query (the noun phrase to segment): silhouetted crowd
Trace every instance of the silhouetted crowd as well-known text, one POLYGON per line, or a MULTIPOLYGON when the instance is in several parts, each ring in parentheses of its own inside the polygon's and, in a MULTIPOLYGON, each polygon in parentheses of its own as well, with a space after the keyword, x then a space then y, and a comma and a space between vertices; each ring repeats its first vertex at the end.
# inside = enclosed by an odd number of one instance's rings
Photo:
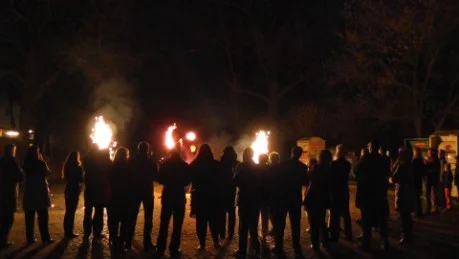
MULTIPOLYGON (((143 245, 146 251, 156 250, 156 256, 162 256, 167 247, 173 257, 181 254, 180 245, 188 191, 191 193, 190 216, 196 220, 196 232, 199 243, 198 250, 205 251, 208 228, 215 249, 220 249, 222 240, 235 238, 236 208, 238 213, 238 248, 233 255, 245 257, 247 253, 259 254, 266 251, 282 257, 287 214, 291 225, 292 245, 297 256, 302 254, 300 239, 302 207, 307 212, 312 249, 319 253, 322 248, 327 249, 340 238, 341 218, 344 222, 344 237, 347 242, 353 241, 350 211, 349 180, 354 178, 357 184, 355 204, 360 209, 361 217, 358 221, 362 228, 361 249, 370 249, 374 227, 380 233, 382 250, 389 249, 388 234, 389 203, 387 192, 392 183, 395 188, 395 209, 400 215, 403 236, 399 242, 403 245, 409 245, 413 238, 412 213, 420 216, 452 208, 451 190, 454 179, 444 151, 429 150, 427 161, 423 156, 420 149, 415 149, 413 156, 409 150, 400 149, 395 159, 390 159, 375 141, 362 150, 358 165, 354 169, 346 157, 347 153, 342 145, 338 145, 334 155, 328 150, 322 151, 317 159, 311 159, 307 165, 299 161, 304 151, 299 147, 293 147, 290 158, 282 162, 278 152, 260 155, 258 164, 254 162, 254 152, 250 147, 244 150, 241 163, 237 159, 237 154, 232 147, 225 147, 220 160, 215 159, 210 146, 205 144, 200 147, 194 160, 189 165, 181 158, 179 148, 171 150, 170 155, 158 164, 151 156, 150 145, 145 141, 138 145, 136 155, 131 157, 128 149, 121 147, 117 149, 112 162, 106 151, 93 147, 87 157, 80 159, 80 152, 70 152, 63 168, 63 176, 66 180, 65 195, 66 210, 63 225, 65 237, 70 239, 78 236, 74 231, 74 220, 80 195, 84 187, 84 243, 92 236, 93 244, 99 244, 103 238, 104 214, 105 208, 108 216, 109 243, 114 254, 121 254, 130 249, 141 203, 144 209, 143 245), (154 198, 154 181, 162 185, 160 223, 156 246, 152 241, 154 198), (269 235, 274 236, 275 246, 269 249, 266 240, 269 235), (421 198, 424 194, 427 198, 427 209, 423 211, 421 198), (168 244, 168 227, 172 218, 173 222, 171 238, 168 244), (259 234, 259 221, 261 217, 261 238, 259 234), (330 218, 327 223, 327 210, 330 218)), ((16 188, 18 183, 25 181, 23 206, 25 214, 27 243, 34 244, 34 221, 37 214, 41 241, 46 244, 53 243, 48 230, 48 209, 51 205, 49 188, 46 178, 50 171, 36 146, 30 146, 22 167, 15 160, 16 146, 6 145, 5 154, 0 161, 0 247, 9 247, 8 236, 13 224, 16 207, 16 188)))

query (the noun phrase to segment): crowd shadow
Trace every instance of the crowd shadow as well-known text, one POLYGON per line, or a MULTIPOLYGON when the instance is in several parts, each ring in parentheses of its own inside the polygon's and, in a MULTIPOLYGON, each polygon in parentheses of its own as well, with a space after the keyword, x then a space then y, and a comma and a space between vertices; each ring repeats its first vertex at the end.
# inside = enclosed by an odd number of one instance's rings
POLYGON ((64 238, 55 245, 48 254, 45 258, 48 259, 61 258, 64 254, 71 240, 64 238))
POLYGON ((29 246, 28 245, 24 245, 14 250, 9 253, 6 254, 5 259, 13 259, 15 258, 20 254, 29 248, 29 246))
POLYGON ((31 258, 35 256, 38 252, 46 247, 46 245, 45 244, 41 244, 28 251, 26 251, 28 252, 24 254, 22 258, 31 258))
POLYGON ((88 240, 84 240, 79 247, 77 253, 76 258, 86 258, 89 252, 89 242, 88 240))

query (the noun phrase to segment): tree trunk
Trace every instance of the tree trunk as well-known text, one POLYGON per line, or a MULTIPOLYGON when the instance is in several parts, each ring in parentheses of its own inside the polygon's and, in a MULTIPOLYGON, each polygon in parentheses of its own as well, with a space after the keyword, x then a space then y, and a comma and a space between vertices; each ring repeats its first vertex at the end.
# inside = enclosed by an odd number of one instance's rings
POLYGON ((422 114, 419 114, 419 113, 415 115, 413 119, 413 124, 416 136, 417 137, 419 138, 422 137, 422 114))

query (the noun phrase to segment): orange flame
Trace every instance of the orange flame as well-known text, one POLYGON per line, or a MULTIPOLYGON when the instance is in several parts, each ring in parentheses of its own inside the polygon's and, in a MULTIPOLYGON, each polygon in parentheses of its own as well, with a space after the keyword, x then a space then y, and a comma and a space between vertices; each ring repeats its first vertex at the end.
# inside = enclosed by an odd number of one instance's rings
POLYGON ((165 144, 167 149, 169 149, 169 150, 174 148, 176 144, 175 139, 174 141, 173 133, 177 127, 175 123, 171 126, 169 126, 165 134, 165 144))
POLYGON ((195 132, 190 131, 190 132, 187 133, 186 136, 185 136, 188 141, 195 141, 197 137, 195 132))
POLYGON ((95 122, 96 121, 93 128, 92 129, 92 133, 90 136, 93 142, 93 143, 97 144, 100 150, 103 150, 109 148, 111 144, 113 135, 113 132, 111 128, 105 121, 103 117, 104 116, 98 116, 96 117, 95 118, 95 122))
POLYGON ((269 130, 268 132, 261 130, 260 131, 256 133, 256 138, 254 142, 252 142, 251 148, 253 149, 254 153, 253 159, 255 163, 259 164, 259 155, 264 154, 268 154, 269 151, 268 146, 269 144, 268 139, 270 134, 269 130))

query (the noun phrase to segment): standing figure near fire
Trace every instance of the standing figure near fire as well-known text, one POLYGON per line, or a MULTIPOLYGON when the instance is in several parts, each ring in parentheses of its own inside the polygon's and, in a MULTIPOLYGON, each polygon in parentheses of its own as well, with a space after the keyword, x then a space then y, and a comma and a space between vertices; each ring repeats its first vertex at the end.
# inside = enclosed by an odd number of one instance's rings
POLYGON ((196 219, 196 230, 199 241, 199 245, 198 250, 202 251, 206 248, 207 228, 209 226, 214 246, 216 249, 220 249, 219 236, 220 227, 219 223, 223 209, 222 202, 222 194, 221 190, 222 186, 222 179, 220 171, 220 166, 218 161, 214 160, 213 154, 209 145, 203 144, 199 149, 196 157, 193 161, 190 166, 192 174, 192 208, 191 210, 196 219))
POLYGON ((172 235, 169 247, 170 252, 172 257, 180 256, 181 252, 180 248, 181 236, 185 212, 186 197, 185 196, 185 187, 189 185, 191 180, 191 177, 189 165, 180 157, 180 151, 177 146, 172 152, 171 156, 164 161, 160 166, 157 181, 163 185, 162 196, 162 203, 159 232, 157 242, 157 249, 156 256, 161 256, 164 254, 167 244, 168 228, 171 217, 173 217, 173 226, 172 235))
POLYGON ((0 160, 0 231, 0 249, 9 247, 12 243, 7 240, 14 221, 14 215, 17 205, 16 189, 19 182, 23 181, 23 173, 16 160, 16 146, 12 144, 6 144, 4 150, 4 156, 0 160))
POLYGON ((130 248, 135 230, 138 215, 141 203, 143 205, 144 213, 144 226, 143 241, 144 249, 148 251, 154 248, 151 237, 153 226, 154 196, 154 181, 156 180, 158 172, 158 164, 150 157, 150 144, 147 142, 140 142, 137 147, 138 155, 131 160, 132 172, 136 187, 134 191, 135 201, 134 199, 133 211, 130 217, 129 235, 127 243, 127 247, 130 248))
POLYGON ((340 226, 340 219, 343 218, 345 235, 347 240, 352 240, 352 227, 349 206, 349 201, 350 197, 348 184, 351 167, 350 162, 346 160, 344 147, 341 145, 336 146, 336 160, 332 162, 332 169, 330 177, 332 199, 330 220, 331 238, 331 242, 337 242, 339 238, 340 226))
POLYGON ((272 190, 272 177, 270 167, 268 163, 269 161, 269 156, 266 154, 261 154, 259 157, 259 163, 257 167, 258 173, 260 175, 262 182, 262 187, 261 213, 262 239, 265 245, 266 244, 266 240, 269 233, 270 211, 271 198, 272 190))
POLYGON ((444 188, 445 188, 445 184, 443 180, 445 179, 444 175, 446 163, 447 165, 448 163, 446 156, 446 152, 445 150, 441 150, 439 151, 440 171, 439 180, 437 198, 437 207, 439 211, 443 210, 446 206, 446 200, 444 188))
POLYGON ((233 147, 226 147, 223 152, 221 158, 221 162, 223 182, 223 209, 222 216, 223 218, 220 223, 221 223, 220 238, 224 239, 227 234, 228 239, 233 240, 236 221, 236 210, 235 206, 236 188, 233 182, 234 171, 239 163, 237 159, 237 155, 233 147), (226 226, 228 229, 228 234, 226 231, 226 226), (226 223, 226 222, 228 222, 228 227, 226 223))
POLYGON ((49 186, 46 177, 51 173, 47 165, 43 159, 37 146, 30 146, 25 158, 23 168, 26 176, 23 205, 25 214, 26 234, 28 245, 36 242, 34 235, 34 229, 35 215, 38 214, 38 222, 41 239, 44 244, 48 244, 55 241, 50 237, 48 225, 49 218, 48 209, 51 205, 49 186))
POLYGON ((85 187, 84 194, 84 218, 83 222, 84 234, 84 241, 87 242, 91 234, 93 234, 93 243, 99 244, 102 238, 103 222, 104 208, 109 204, 109 182, 108 169, 111 163, 108 150, 100 150, 96 144, 93 144, 91 148, 89 156, 84 159, 83 162, 85 171, 84 182, 85 187))
POLYGON ((63 224, 65 237, 70 238, 75 238, 79 235, 74 233, 74 227, 75 213, 77 209, 78 205, 79 198, 82 188, 84 172, 80 158, 80 154, 77 150, 69 153, 63 168, 63 177, 66 181, 65 194, 65 204, 66 210, 63 224))
POLYGON ((295 254, 299 256, 302 254, 300 242, 301 223, 302 189, 303 185, 305 185, 307 180, 308 167, 299 160, 303 153, 303 149, 296 146, 291 150, 291 158, 281 164, 279 170, 275 172, 275 176, 273 176, 273 193, 272 200, 275 213, 274 212, 275 225, 275 245, 274 252, 279 255, 283 255, 283 241, 287 214, 289 215, 291 227, 292 239, 292 244, 295 254))
POLYGON ((421 198, 422 194, 424 178, 427 174, 427 169, 425 161, 422 155, 422 152, 420 148, 416 148, 414 151, 414 158, 412 162, 414 178, 414 186, 416 205, 416 216, 420 217, 423 215, 422 206, 422 202, 421 198))
POLYGON ((317 253, 320 253, 320 237, 324 248, 328 248, 329 242, 328 232, 325 223, 326 211, 330 206, 331 201, 330 180, 330 176, 332 168, 332 154, 327 150, 325 150, 320 152, 318 164, 308 175, 307 180, 309 186, 304 201, 305 210, 307 210, 310 223, 310 232, 312 247, 317 253))
POLYGON ((387 250, 389 245, 388 238, 387 213, 387 203, 388 177, 390 169, 386 159, 382 155, 378 154, 378 150, 379 146, 377 142, 373 141, 368 144, 369 153, 361 162, 358 167, 359 172, 357 177, 358 181, 359 203, 362 215, 363 231, 363 239, 362 248, 366 250, 370 248, 372 236, 372 227, 379 227, 381 239, 381 247, 383 250, 387 250))
POLYGON ((131 168, 129 164, 129 150, 123 147, 121 147, 116 150, 112 165, 108 169, 110 189, 110 197, 107 209, 108 215, 110 242, 112 249, 115 253, 123 253, 125 249, 130 249, 130 242, 128 233, 129 229, 129 218, 134 202, 134 190, 135 188, 131 168))
POLYGON ((426 196, 427 203, 426 214, 432 214, 430 213, 435 212, 439 209, 438 202, 438 196, 439 190, 438 190, 440 175, 441 168, 441 164, 437 154, 437 149, 431 148, 428 152, 427 169, 426 196))
POLYGON ((395 210, 399 212, 402 227, 402 231, 403 235, 400 241, 400 244, 410 244, 412 241, 412 221, 411 214, 414 210, 415 206, 415 200, 414 179, 413 168, 407 151, 403 150, 399 153, 399 157, 397 162, 397 166, 392 177, 391 178, 391 182, 395 184, 395 210))
POLYGON ((250 231, 251 249, 255 251, 256 254, 260 254, 260 244, 258 238, 258 224, 260 211, 261 197, 261 177, 257 173, 253 159, 254 153, 251 148, 246 148, 243 153, 243 162, 238 165, 233 179, 235 186, 238 186, 237 202, 239 217, 239 248, 235 252, 236 257, 244 257, 247 253, 247 247, 248 235, 250 231))

